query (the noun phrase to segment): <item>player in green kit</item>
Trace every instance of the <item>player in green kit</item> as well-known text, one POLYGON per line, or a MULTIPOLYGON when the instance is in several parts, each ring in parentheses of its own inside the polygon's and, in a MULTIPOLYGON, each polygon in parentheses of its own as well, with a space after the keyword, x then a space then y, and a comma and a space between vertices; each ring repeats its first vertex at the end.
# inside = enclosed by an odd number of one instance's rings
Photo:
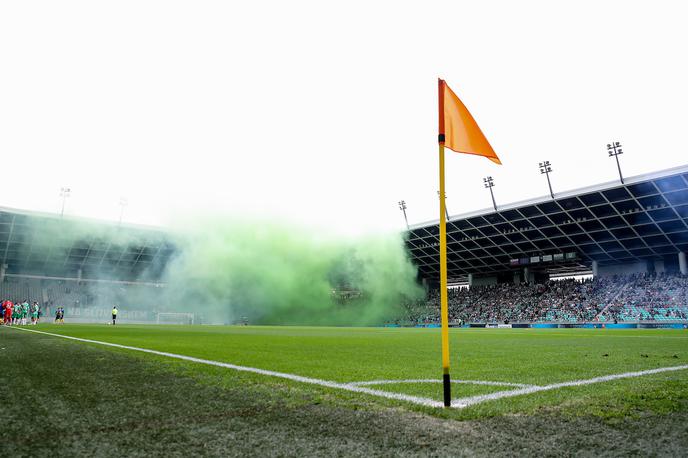
POLYGON ((36 325, 38 323, 39 307, 38 303, 34 302, 32 307, 31 310, 31 317, 32 325, 36 325))
POLYGON ((22 325, 27 325, 27 317, 29 316, 30 308, 29 303, 25 300, 22 305, 22 325))
POLYGON ((21 321, 22 308, 21 305, 22 304, 18 304, 14 307, 13 312, 13 324, 15 325, 19 325, 21 321))

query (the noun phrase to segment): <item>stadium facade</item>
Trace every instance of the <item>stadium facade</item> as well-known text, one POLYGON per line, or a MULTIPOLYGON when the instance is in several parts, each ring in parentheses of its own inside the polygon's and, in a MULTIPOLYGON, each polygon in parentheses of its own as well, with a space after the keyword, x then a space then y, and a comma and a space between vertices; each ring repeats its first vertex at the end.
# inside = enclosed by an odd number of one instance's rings
MULTIPOLYGON (((541 282, 553 276, 581 274, 607 275, 654 272, 680 272, 687 275, 686 254, 688 250, 688 165, 616 181, 510 204, 450 217, 447 223, 447 258, 449 283, 475 285, 528 281, 541 282)), ((437 287, 439 280, 439 221, 433 221, 410 226, 406 243, 413 260, 419 269, 419 277, 432 287, 437 287)))

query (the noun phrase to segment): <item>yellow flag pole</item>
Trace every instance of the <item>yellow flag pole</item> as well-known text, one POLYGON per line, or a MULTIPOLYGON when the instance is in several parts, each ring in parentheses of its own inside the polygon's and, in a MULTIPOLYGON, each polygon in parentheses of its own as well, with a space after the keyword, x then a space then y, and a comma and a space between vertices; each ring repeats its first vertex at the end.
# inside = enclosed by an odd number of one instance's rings
POLYGON ((451 388, 449 370, 450 365, 449 360, 448 314, 447 275, 446 232, 445 199, 444 144, 440 143, 439 147, 440 163, 440 248, 440 279, 441 321, 441 334, 442 356, 443 380, 444 404, 448 408, 451 404, 451 388))
POLYGON ((439 144, 439 170, 440 224, 440 290, 441 312, 441 333, 442 355, 443 381, 443 391, 444 407, 451 407, 451 384, 449 370, 450 366, 449 353, 448 314, 447 279, 446 231, 445 179, 445 164, 444 143, 445 139, 444 126, 444 81, 439 79, 439 134, 438 138, 439 144))

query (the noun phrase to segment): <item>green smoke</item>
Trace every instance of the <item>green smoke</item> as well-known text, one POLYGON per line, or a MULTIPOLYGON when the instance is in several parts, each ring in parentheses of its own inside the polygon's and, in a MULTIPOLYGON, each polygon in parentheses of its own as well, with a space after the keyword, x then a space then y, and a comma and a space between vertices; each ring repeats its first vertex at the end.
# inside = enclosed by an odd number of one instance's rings
POLYGON ((251 323, 278 324, 376 325, 399 315, 403 301, 422 297, 422 290, 416 282, 416 269, 409 260, 400 234, 378 234, 355 237, 344 237, 325 232, 272 221, 247 220, 234 222, 212 220, 185 230, 177 242, 181 252, 167 270, 167 302, 176 309, 184 308, 200 315, 203 321, 228 323, 246 320, 251 323), (355 298, 341 300, 332 290, 355 291, 355 298))
POLYGON ((195 223, 165 233, 147 228, 124 227, 87 220, 28 217, 21 223, 32 230, 23 229, 14 237, 24 249, 15 257, 20 260, 38 260, 43 275, 74 278, 80 268, 84 279, 117 280, 164 283, 165 287, 135 286, 104 282, 83 282, 77 289, 88 292, 85 306, 108 308, 117 303, 124 310, 191 312, 203 323, 233 323, 245 320, 252 324, 289 324, 364 325, 379 324, 402 315, 401 304, 422 297, 423 292, 416 281, 416 269, 409 260, 401 234, 379 233, 362 236, 341 236, 332 231, 310 228, 269 219, 244 218, 231 220, 187 215, 185 220, 195 223), (158 259, 148 266, 122 272, 120 260, 128 262, 142 254, 152 258, 159 245, 176 247, 176 255, 167 263, 158 259), (81 263, 88 253, 90 262, 81 263), (155 247, 143 251, 142 246, 155 247))

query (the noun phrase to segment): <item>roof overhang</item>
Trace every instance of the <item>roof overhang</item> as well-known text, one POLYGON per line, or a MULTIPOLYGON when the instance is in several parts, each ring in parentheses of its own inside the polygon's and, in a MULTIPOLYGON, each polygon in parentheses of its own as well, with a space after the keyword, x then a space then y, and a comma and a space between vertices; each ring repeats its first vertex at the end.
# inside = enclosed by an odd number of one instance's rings
MULTIPOLYGON (((688 165, 623 179, 623 183, 615 181, 559 193, 499 206, 497 212, 492 208, 451 216, 447 226, 448 278, 463 279, 469 274, 494 274, 528 266, 559 274, 589 270, 593 260, 600 265, 621 264, 671 257, 680 251, 688 251, 688 165)), ((408 232, 407 246, 423 278, 439 277, 439 220, 412 225, 408 232)))

